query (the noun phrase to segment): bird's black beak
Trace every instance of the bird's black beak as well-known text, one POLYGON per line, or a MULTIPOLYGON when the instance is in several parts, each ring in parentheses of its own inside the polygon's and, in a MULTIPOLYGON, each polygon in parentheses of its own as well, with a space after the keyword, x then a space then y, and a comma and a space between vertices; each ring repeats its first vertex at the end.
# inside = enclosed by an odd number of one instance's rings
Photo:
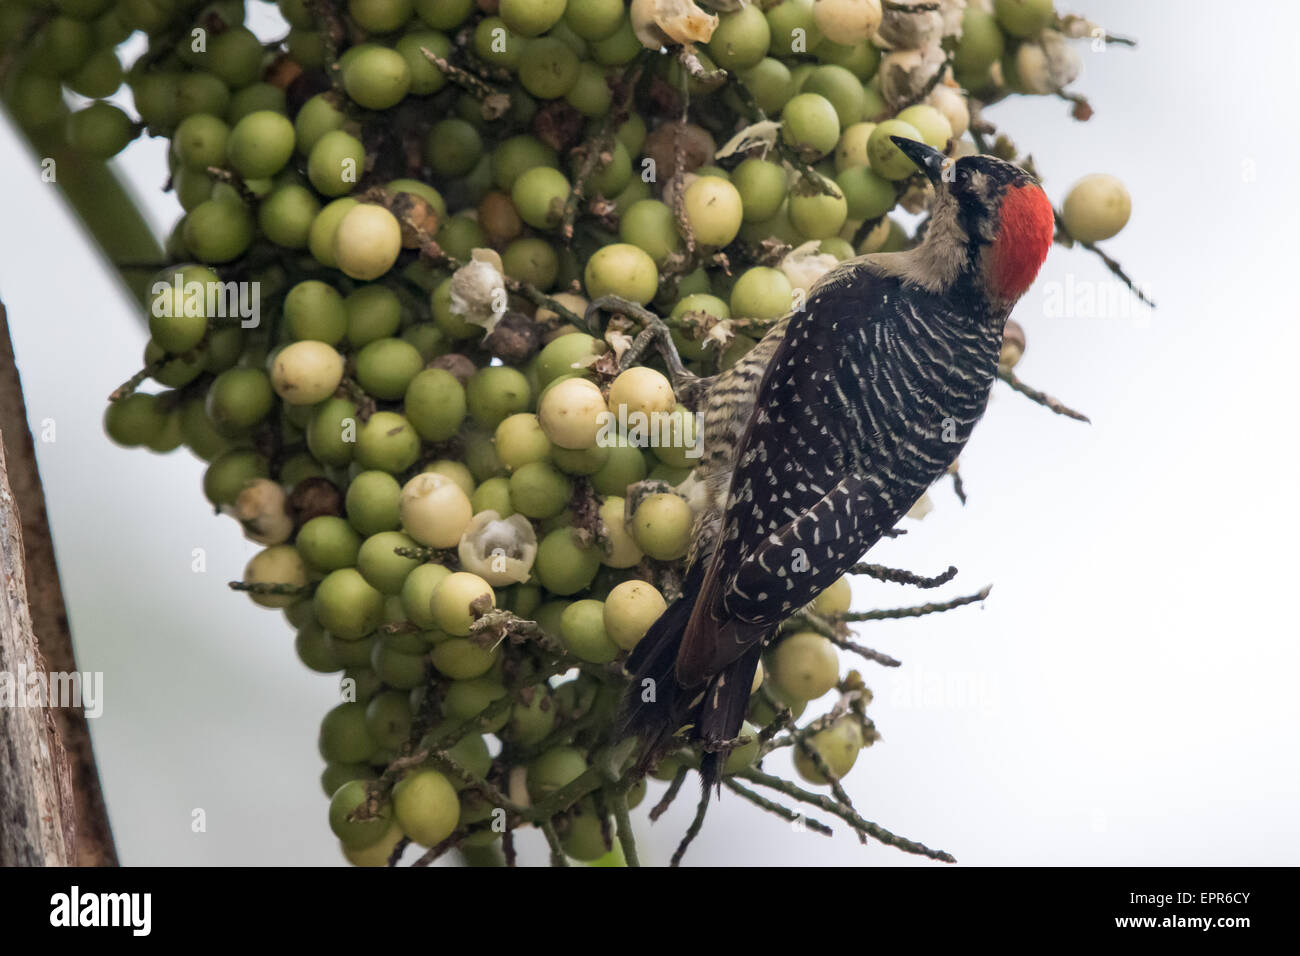
POLYGON ((890 136, 891 140, 918 168, 922 170, 933 184, 938 185, 941 180, 944 164, 947 159, 943 153, 921 142, 896 136, 890 136))

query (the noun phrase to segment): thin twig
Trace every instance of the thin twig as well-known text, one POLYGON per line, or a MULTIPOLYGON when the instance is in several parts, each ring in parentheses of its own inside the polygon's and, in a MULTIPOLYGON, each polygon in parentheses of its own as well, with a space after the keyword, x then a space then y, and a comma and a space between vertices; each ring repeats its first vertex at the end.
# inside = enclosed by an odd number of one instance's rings
POLYGON ((992 586, 990 585, 971 595, 956 598, 945 602, 931 603, 919 606, 861 612, 850 612, 841 617, 844 622, 862 622, 880 620, 910 618, 948 611, 956 608, 985 600, 991 592, 992 586))
POLYGON ((789 822, 797 823, 813 832, 828 836, 834 835, 832 828, 816 819, 810 818, 765 797, 735 781, 731 776, 723 779, 723 785, 739 796, 766 811, 774 814, 789 822))
POLYGON ((848 573, 865 575, 884 582, 915 586, 921 589, 929 589, 941 586, 952 580, 958 573, 957 567, 951 566, 942 574, 931 577, 922 576, 905 570, 890 568, 882 565, 866 563, 859 563, 850 568, 848 573))
POLYGON ((838 817, 856 830, 884 844, 912 854, 922 855, 941 862, 956 862, 955 858, 947 853, 899 836, 862 817, 854 810, 842 806, 830 797, 808 791, 791 782, 749 767, 736 775, 744 779, 780 792, 800 802, 814 806, 838 817))
POLYGON ((679 866, 687 850, 700 831, 710 802, 710 789, 702 787, 702 792, 693 821, 672 856, 670 866, 675 868, 679 866))
POLYGON ((1001 366, 998 370, 998 377, 1017 391, 1036 403, 1045 407, 1057 414, 1085 423, 1092 424, 1089 417, 1067 406, 1055 398, 1028 385, 1019 379, 1011 368, 1006 366, 1001 366))

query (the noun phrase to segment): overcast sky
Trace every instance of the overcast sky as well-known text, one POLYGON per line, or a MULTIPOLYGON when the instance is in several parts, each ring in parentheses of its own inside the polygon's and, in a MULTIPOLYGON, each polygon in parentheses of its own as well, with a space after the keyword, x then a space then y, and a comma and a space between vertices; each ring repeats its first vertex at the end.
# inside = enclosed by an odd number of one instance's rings
MULTIPOLYGON (((1104 291, 1111 277, 1088 252, 1054 247, 1037 283, 1014 312, 1030 339, 1021 377, 1091 415, 1092 426, 1064 420, 1000 387, 962 462, 970 503, 964 508, 941 486, 932 515, 871 554, 878 561, 932 574, 954 563, 961 572, 944 597, 995 586, 987 602, 942 616, 862 626, 860 640, 905 661, 896 672, 864 665, 882 742, 863 754, 845 785, 866 818, 974 864, 1295 864, 1300 862, 1296 594, 1297 472, 1295 238, 1297 129, 1294 48, 1300 14, 1292 3, 1211 4, 1208 0, 1099 0, 1075 9, 1141 41, 1138 49, 1086 54, 1082 90, 1097 110, 1091 123, 1075 124, 1057 99, 1015 100, 989 114, 1033 156, 1055 203, 1082 174, 1110 171, 1125 180, 1135 200, 1129 228, 1105 247, 1147 285, 1160 307, 1057 312, 1061 297, 1104 291)), ((146 330, 11 130, 0 127, 0 294, 8 307, 32 422, 55 421, 57 441, 37 446, 81 668, 105 672, 105 712, 92 726, 120 856, 125 864, 337 863, 314 745, 319 718, 336 700, 335 679, 311 674, 296 661, 287 624, 225 588, 256 548, 201 498, 202 463, 184 452, 165 457, 113 447, 101 433, 103 398, 139 366, 146 330), (208 573, 191 572, 192 549, 206 549, 208 573), (207 833, 190 832, 193 809, 207 811, 207 833)), ((687 862, 892 865, 918 862, 888 848, 797 832, 732 798, 723 798, 687 862)), ((134 145, 120 162, 161 232, 180 212, 159 190, 166 176, 161 141, 134 145)), ((689 820, 693 800, 685 799, 648 832, 650 860, 664 863, 689 820)), ((932 593, 858 581, 855 607, 893 607, 933 599, 932 593)))

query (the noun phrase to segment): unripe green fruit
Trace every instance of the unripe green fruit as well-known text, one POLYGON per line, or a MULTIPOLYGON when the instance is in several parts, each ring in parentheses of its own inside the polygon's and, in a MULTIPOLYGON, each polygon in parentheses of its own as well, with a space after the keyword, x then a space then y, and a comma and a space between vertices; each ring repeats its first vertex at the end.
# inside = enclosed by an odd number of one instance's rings
POLYGON ((265 110, 280 114, 287 114, 287 99, 283 90, 269 83, 256 82, 240 90, 232 96, 225 118, 228 123, 235 124, 252 113, 265 110))
POLYGON ((570 47, 560 40, 553 37, 540 37, 527 41, 520 58, 518 73, 520 83, 528 93, 540 99, 550 100, 564 97, 576 84, 579 74, 579 58, 570 47))
POLYGON ((355 568, 342 568, 331 572, 319 582, 313 598, 315 613, 322 626, 333 636, 346 641, 357 640, 373 632, 382 621, 384 609, 383 595, 366 581, 355 568))
POLYGON ((762 319, 774 319, 782 317, 789 311, 793 298, 793 288, 788 278, 778 270, 766 267, 751 267, 739 277, 732 289, 729 306, 732 315, 762 319))
POLYGON ((829 64, 817 67, 810 72, 801 89, 802 94, 819 94, 831 103, 835 110, 841 128, 845 128, 862 120, 866 100, 863 85, 851 72, 843 67, 829 64))
POLYGON ((322 342, 308 340, 293 343, 278 352, 272 368, 271 381, 276 394, 292 405, 314 405, 329 397, 338 388, 344 373, 344 359, 333 347, 322 342))
POLYGON ((829 194, 812 190, 811 186, 804 187, 807 191, 796 191, 790 195, 788 208, 790 220, 801 235, 809 239, 823 239, 838 235, 848 217, 848 204, 843 194, 832 181, 822 176, 822 181, 833 192, 829 194))
POLYGON ((932 106, 924 104, 918 104, 901 111, 895 119, 910 124, 920 133, 925 143, 941 151, 946 149, 948 143, 953 137, 952 125, 945 116, 932 106))
POLYGON ((304 523, 297 533, 296 545, 305 562, 316 571, 328 572, 356 565, 361 538, 348 522, 340 517, 332 515, 319 515, 304 523))
POLYGON ((342 786, 349 781, 356 780, 363 781, 373 779, 377 776, 374 770, 365 764, 357 763, 339 763, 329 762, 325 767, 320 776, 322 789, 327 797, 331 797, 342 786))
POLYGON ((255 225, 251 214, 242 202, 230 199, 211 199, 201 203, 186 216, 182 233, 186 246, 203 263, 224 263, 239 257, 251 244, 255 235, 255 225))
POLYGON ((757 760, 760 745, 759 740, 760 730, 747 720, 743 725, 738 736, 748 738, 746 743, 739 747, 732 750, 727 754, 723 767, 723 773, 728 775, 737 773, 751 766, 757 760))
POLYGON ((265 457, 254 451, 237 448, 223 453, 213 461, 204 474, 203 485, 205 495, 214 506, 232 505, 247 482, 254 479, 269 477, 269 466, 265 457))
POLYGON ((312 222, 308 235, 308 248, 312 256, 321 264, 333 268, 336 264, 334 254, 334 241, 339 224, 348 211, 358 205, 357 201, 349 197, 345 197, 325 205, 312 222))
POLYGON ((343 70, 344 86, 350 98, 363 107, 374 110, 385 110, 397 104, 405 97, 411 86, 411 72, 406 60, 400 52, 384 47, 368 45, 351 59, 343 70))
MULTIPOLYGON (((500 681, 489 676, 452 681, 443 699, 443 714, 447 719, 458 723, 472 718, 481 713, 495 701, 506 696, 507 691, 500 681)), ((496 733, 510 720, 510 712, 509 708, 479 723, 485 733, 496 733)))
POLYGON ((258 224, 267 238, 278 245, 291 249, 304 249, 308 245, 311 226, 321 208, 313 193, 304 186, 294 183, 289 183, 274 190, 260 205, 258 211, 258 224))
POLYGON ((919 171, 916 166, 892 141, 891 137, 898 137, 923 142, 922 134, 913 125, 896 119, 880 122, 868 137, 867 151, 872 169, 883 178, 896 181, 908 178, 919 171))
POLYGON ((353 347, 358 349, 375 340, 396 335, 402 319, 402 306, 395 292, 381 285, 370 285, 356 289, 343 300, 347 317, 347 340, 353 347))
POLYGON ((339 704, 326 713, 320 725, 318 745, 321 756, 330 762, 347 764, 367 762, 378 748, 366 727, 365 705, 357 701, 339 704))
POLYGON ((392 475, 381 471, 365 471, 357 475, 348 486, 345 498, 345 507, 349 522, 360 534, 368 536, 383 531, 396 530, 399 524, 399 512, 398 503, 401 491, 401 487, 392 475))
MULTIPOLYGON (((245 584, 282 584, 303 588, 307 583, 307 572, 300 556, 292 545, 277 545, 265 549, 253 557, 246 566, 243 579, 245 584)), ((301 599, 299 594, 263 594, 248 592, 254 603, 270 608, 284 608, 301 599)))
POLYGON ((482 428, 493 430, 509 415, 527 410, 531 397, 531 390, 524 375, 516 369, 506 366, 493 366, 480 369, 470 378, 465 387, 467 408, 470 414, 482 428))
POLYGON ((351 462, 356 444, 356 434, 360 424, 355 403, 343 398, 331 398, 316 407, 306 432, 308 449, 315 458, 325 465, 342 466, 351 462))
POLYGON ((260 111, 249 114, 239 121, 230 132, 227 150, 231 165, 246 179, 266 178, 272 176, 285 166, 294 151, 294 127, 286 116, 270 111, 260 111))
POLYGON ((491 670, 499 655, 499 649, 488 649, 472 639, 461 637, 452 637, 438 643, 431 651, 430 656, 433 665, 438 672, 454 680, 463 680, 479 677, 491 670))
POLYGON ((471 496, 471 506, 475 514, 490 510, 496 512, 501 519, 516 513, 509 491, 509 479, 502 477, 491 477, 479 484, 471 496))
POLYGON ((834 645, 825 636, 812 632, 800 632, 782 638, 770 656, 770 670, 772 679, 789 698, 801 701, 812 701, 821 697, 836 685, 839 675, 839 664, 834 645))
POLYGON ((624 20, 625 8, 622 0, 568 0, 564 12, 564 22, 576 34, 583 39, 590 41, 598 41, 608 38, 616 32, 624 20))
POLYGON ((403 833, 415 842, 427 847, 436 846, 452 834, 459 824, 460 806, 455 789, 445 776, 433 769, 420 769, 403 778, 393 789, 393 811, 403 833))
POLYGON ((402 585, 401 598, 403 609, 409 620, 423 630, 431 630, 437 628, 437 621, 432 612, 432 599, 434 591, 451 572, 440 564, 422 563, 410 571, 402 585))
MULTIPOLYGON (((330 636, 313 619, 310 624, 300 629, 295 636, 294 648, 299 659, 309 669, 318 673, 334 673, 342 670, 344 666, 335 653, 330 636)), ((310 607, 310 601, 300 601, 299 604, 310 607)))
POLYGON ((569 528, 559 528, 547 534, 540 542, 534 568, 535 574, 544 588, 553 594, 564 596, 574 594, 590 585, 602 565, 599 548, 593 545, 583 546, 576 540, 573 530, 569 528))
POLYGON ((736 12, 723 12, 708 44, 709 55, 721 68, 738 71, 752 67, 765 57, 771 42, 771 31, 766 17, 757 5, 746 4, 736 12))
POLYGON ((206 114, 196 114, 188 117, 179 124, 172 137, 172 154, 186 167, 202 171, 205 175, 208 167, 225 165, 227 150, 227 145, 230 129, 224 121, 217 117, 206 114))
POLYGON ((561 20, 565 13, 565 0, 501 0, 499 7, 500 17, 511 31, 521 36, 536 37, 544 33, 561 20))
POLYGON ((622 240, 644 250, 656 264, 661 263, 671 254, 680 250, 682 243, 672 211, 665 203, 654 199, 646 199, 633 203, 620 218, 619 235, 622 240))
POLYGON ((412 425, 424 440, 432 442, 446 441, 456 433, 465 417, 467 407, 465 390, 456 378, 444 369, 426 369, 415 374, 408 383, 404 398, 405 412, 412 425))
POLYGON ((783 0, 765 10, 771 36, 769 56, 789 57, 799 53, 809 53, 822 47, 825 41, 816 25, 813 13, 813 0, 783 0))
POLYGON ((833 103, 817 93, 801 93, 790 100, 781 111, 782 139, 809 159, 818 159, 833 151, 840 135, 840 120, 833 103))
POLYGON ((851 605, 851 585, 849 579, 847 576, 838 579, 814 598, 812 605, 814 612, 824 617, 837 617, 847 613, 851 605))
POLYGON ((413 0, 348 0, 348 11, 353 20, 366 31, 372 33, 391 33, 403 27, 412 16, 415 6, 413 0))
POLYGON ((408 574, 421 563, 419 559, 405 557, 396 553, 396 548, 411 548, 417 543, 407 535, 398 531, 384 531, 371 536, 361 545, 357 558, 357 568, 369 584, 385 595, 399 595, 408 574))
POLYGON ((584 333, 573 332, 556 338, 542 349, 536 360, 539 385, 544 388, 561 376, 585 373, 591 359, 608 351, 604 342, 584 333))
POLYGON ((377 693, 371 698, 366 707, 366 725, 373 739, 384 749, 396 749, 406 742, 409 736, 412 718, 409 694, 394 690, 377 693))
POLYGON ((611 641, 624 651, 631 651, 668 606, 661 593, 652 585, 644 581, 632 580, 617 585, 606 598, 603 608, 605 633, 611 641))
POLYGON ((954 67, 958 72, 971 76, 983 75, 992 64, 1001 58, 1005 49, 1005 39, 995 16, 974 5, 968 5, 963 15, 961 36, 954 53, 954 67))
POLYGON ((613 660, 618 656, 619 648, 606 634, 604 623, 604 605, 602 601, 588 599, 572 602, 563 612, 561 619, 561 637, 567 649, 580 659, 592 663, 605 663, 613 660))
POLYGON ((353 780, 342 785, 330 800, 329 823, 331 830, 348 849, 362 849, 379 841, 389 829, 391 811, 386 805, 372 819, 357 822, 348 818, 367 801, 367 786, 362 780, 353 780))
POLYGON ((312 97, 302 106, 294 120, 296 149, 301 155, 309 156, 315 146, 325 134, 340 129, 345 121, 345 115, 337 106, 332 93, 322 93, 312 97))
POLYGON ((538 166, 524 172, 515 179, 511 189, 511 199, 522 220, 534 228, 550 230, 559 225, 562 219, 564 202, 568 199, 571 188, 568 180, 559 171, 546 166, 538 166))
POLYGON ((234 368, 221 373, 213 382, 208 394, 206 408, 210 417, 219 430, 229 434, 235 434, 245 431, 263 420, 272 409, 274 402, 274 395, 269 378, 260 368, 234 368))
POLYGON ((632 534, 638 546, 650 556, 658 560, 670 561, 683 557, 688 550, 693 517, 689 506, 684 499, 669 493, 657 493, 645 497, 640 503, 632 519, 632 534))
POLYGON ((739 193, 743 206, 743 218, 745 222, 760 222, 769 219, 776 214, 786 194, 786 177, 784 169, 777 163, 755 157, 751 157, 741 162, 732 173, 732 183, 739 193))
POLYGON ((790 70, 785 64, 768 56, 754 66, 742 72, 741 77, 750 90, 761 109, 770 116, 778 115, 791 97, 797 93, 790 70))
POLYGON ((584 283, 588 297, 593 300, 606 295, 616 295, 639 304, 649 303, 654 297, 658 287, 658 271, 653 259, 643 250, 627 243, 615 243, 601 247, 589 259, 584 272, 584 283))
POLYGON ((729 244, 738 234, 743 218, 743 205, 740 192, 730 182, 713 176, 701 176, 686 189, 683 200, 685 218, 697 241, 706 246, 719 247, 729 244))
POLYGON ((418 436, 407 420, 399 414, 391 412, 376 412, 359 429, 356 444, 356 461, 365 468, 382 470, 397 474, 410 468, 419 456, 420 441, 418 436))
POLYGON ((372 648, 370 662, 372 668, 385 685, 404 690, 411 690, 423 685, 426 680, 426 672, 425 659, 422 653, 409 653, 401 650, 393 638, 399 635, 383 635, 376 640, 372 648))
POLYGON ((1111 238, 1123 229, 1131 215, 1131 198, 1124 184, 1116 177, 1105 174, 1093 174, 1083 178, 1071 189, 1062 208, 1062 216, 1068 233, 1078 241, 1092 243, 1111 238))
POLYGON ((308 177, 317 191, 328 197, 343 196, 354 188, 364 170, 365 160, 365 148, 359 140, 339 128, 322 133, 311 150, 308 159, 308 177))
POLYGON ((402 398, 412 380, 423 368, 423 360, 416 348, 401 339, 385 338, 368 343, 355 357, 357 383, 369 394, 379 399, 392 400, 402 398))
POLYGON ((572 747, 562 746, 552 748, 537 756, 527 766, 527 785, 530 796, 536 803, 580 777, 587 770, 587 761, 582 751, 572 747))
POLYGON ((1035 36, 1050 24, 1055 14, 1053 0, 994 0, 994 13, 999 24, 1006 33, 1016 38, 1027 38, 1035 36))
POLYGON ((841 171, 836 178, 836 184, 844 195, 847 206, 847 215, 850 220, 860 221, 879 218, 889 212, 896 203, 895 189, 892 183, 877 174, 866 165, 854 165, 841 171))

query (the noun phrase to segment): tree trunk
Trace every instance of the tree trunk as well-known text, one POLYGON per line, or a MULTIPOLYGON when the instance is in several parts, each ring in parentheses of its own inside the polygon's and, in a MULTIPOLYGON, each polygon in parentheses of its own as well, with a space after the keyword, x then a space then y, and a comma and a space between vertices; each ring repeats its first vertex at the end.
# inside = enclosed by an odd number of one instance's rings
MULTIPOLYGON (((41 864, 116 865, 117 861, 86 720, 81 706, 6 707, 0 697, 0 865, 41 864)), ((0 617, 0 671, 17 681, 20 674, 77 673, 76 664, 35 455, 4 307, 0 304, 0 470, 0 564, 5 598, 0 617)), ((27 680, 14 687, 16 702, 27 700, 27 680)))

